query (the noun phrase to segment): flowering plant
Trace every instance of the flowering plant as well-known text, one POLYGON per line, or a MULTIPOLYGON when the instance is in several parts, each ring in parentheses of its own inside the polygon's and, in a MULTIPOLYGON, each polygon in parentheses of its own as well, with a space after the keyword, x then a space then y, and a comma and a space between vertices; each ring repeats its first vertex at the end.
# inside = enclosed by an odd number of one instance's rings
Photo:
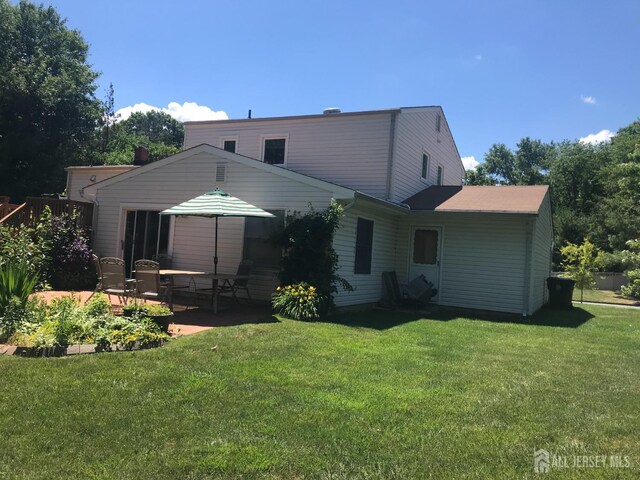
POLYGON ((278 313, 291 319, 311 321, 319 318, 319 307, 321 302, 321 298, 317 291, 316 287, 310 285, 305 282, 289 285, 282 287, 277 287, 276 292, 273 293, 271 301, 273 309, 278 313))

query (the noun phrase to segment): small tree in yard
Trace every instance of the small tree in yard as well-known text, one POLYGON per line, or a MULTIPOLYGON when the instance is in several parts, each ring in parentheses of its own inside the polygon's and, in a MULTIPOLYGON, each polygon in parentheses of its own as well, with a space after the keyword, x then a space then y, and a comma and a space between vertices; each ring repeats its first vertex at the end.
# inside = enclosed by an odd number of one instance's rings
POLYGON ((583 293, 585 288, 589 289, 595 286, 594 274, 601 262, 600 252, 589 240, 585 239, 581 245, 569 243, 561 249, 561 254, 563 258, 562 265, 566 276, 576 282, 576 287, 580 289, 581 293, 581 304, 583 301, 583 293))

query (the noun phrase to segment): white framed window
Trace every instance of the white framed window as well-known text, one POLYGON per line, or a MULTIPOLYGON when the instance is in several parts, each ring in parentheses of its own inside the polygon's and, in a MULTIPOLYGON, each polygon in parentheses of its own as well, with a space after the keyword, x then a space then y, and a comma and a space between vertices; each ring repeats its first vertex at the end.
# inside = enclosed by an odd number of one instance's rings
POLYGON ((421 178, 425 180, 428 180, 429 173, 430 159, 429 155, 425 152, 423 150, 421 160, 421 178))
POLYGON ((437 170, 437 185, 441 185, 443 184, 444 172, 443 167, 442 165, 438 165, 437 170))
POLYGON ((233 153, 237 153, 238 137, 222 137, 220 141, 220 148, 221 148, 226 151, 233 153))
POLYGON ((287 160, 288 140, 288 135, 270 135, 268 136, 261 136, 261 157, 263 162, 274 165, 286 165, 287 160))

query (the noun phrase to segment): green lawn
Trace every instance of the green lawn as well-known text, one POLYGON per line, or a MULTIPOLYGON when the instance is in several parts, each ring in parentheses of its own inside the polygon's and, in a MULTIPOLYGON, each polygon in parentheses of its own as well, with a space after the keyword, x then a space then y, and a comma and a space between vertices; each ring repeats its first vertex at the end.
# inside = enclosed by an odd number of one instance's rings
POLYGON ((48 359, 0 358, 0 478, 170 478, 364 478, 533 478, 533 451, 541 447, 559 455, 630 455, 631 469, 553 470, 547 477, 639 478, 640 459, 640 310, 586 306, 567 312, 543 311, 530 322, 457 318, 444 312, 427 319, 379 311, 345 316, 340 323, 277 322, 221 328, 178 340, 160 349, 48 359))
MULTIPOLYGON (((640 306, 640 301, 621 296, 619 292, 608 290, 597 290, 584 290, 583 300, 589 302, 609 303, 627 305, 635 305, 640 306)), ((581 298, 581 293, 579 289, 574 289, 573 296, 573 300, 579 302, 581 298)))

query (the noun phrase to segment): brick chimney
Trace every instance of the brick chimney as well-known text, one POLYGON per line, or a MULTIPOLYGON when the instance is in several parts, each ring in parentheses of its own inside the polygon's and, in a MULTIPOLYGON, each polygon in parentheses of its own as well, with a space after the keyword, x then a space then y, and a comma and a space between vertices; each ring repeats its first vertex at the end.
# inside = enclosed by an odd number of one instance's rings
POLYGON ((134 160, 133 164, 139 166, 146 165, 149 161, 149 152, 144 146, 140 146, 135 149, 134 160))

